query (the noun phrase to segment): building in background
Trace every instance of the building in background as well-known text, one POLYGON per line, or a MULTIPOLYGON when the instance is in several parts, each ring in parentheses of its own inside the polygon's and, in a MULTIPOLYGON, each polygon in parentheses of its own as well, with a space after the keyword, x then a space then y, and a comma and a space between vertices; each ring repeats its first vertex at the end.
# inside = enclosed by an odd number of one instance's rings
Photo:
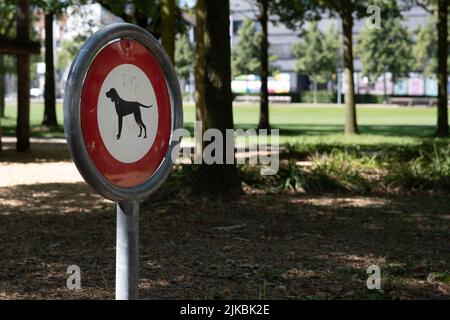
MULTIPOLYGON (((273 64, 283 75, 284 82, 289 78, 290 88, 290 92, 301 92, 309 90, 311 84, 307 76, 300 75, 295 72, 296 59, 292 50, 292 45, 300 41, 300 30, 294 31, 288 28, 284 24, 277 22, 279 17, 271 15, 268 27, 269 54, 277 57, 273 64)), ((399 83, 394 86, 388 74, 387 88, 389 94, 408 95, 433 95, 437 93, 437 83, 435 79, 426 79, 417 74, 411 74, 410 79, 399 79, 399 83)), ((240 0, 230 0, 230 28, 231 46, 234 47, 238 41, 238 31, 244 20, 249 19, 253 20, 258 27, 257 15, 258 11, 255 0, 244 1, 240 0)), ((403 0, 399 0, 399 4, 404 10, 402 11, 403 23, 410 31, 416 30, 426 23, 430 15, 427 11, 420 7, 416 6, 406 9, 403 0)), ((355 74, 355 85, 356 93, 384 94, 383 79, 377 80, 374 86, 369 86, 368 79, 361 74, 361 61, 355 56, 354 66, 355 74)), ((326 32, 332 23, 338 32, 340 37, 342 37, 342 24, 340 18, 336 17, 331 17, 325 13, 318 24, 319 28, 322 32, 326 32)), ((365 25, 365 19, 354 20, 353 35, 354 42, 357 36, 365 25)), ((336 89, 337 83, 330 83, 324 87, 336 89)), ((236 88, 240 85, 240 90, 242 91, 242 84, 235 84, 236 88)), ((255 84, 249 84, 249 88, 254 88, 255 84)), ((308 23, 305 23, 304 28, 308 28, 308 23)), ((340 91, 343 92, 342 80, 340 91)))
MULTIPOLYGON (((292 45, 300 41, 300 30, 291 30, 283 24, 278 22, 278 17, 271 15, 268 27, 269 55, 277 57, 272 63, 280 73, 269 79, 269 93, 300 93, 310 90, 311 84, 307 76, 299 74, 295 71, 296 59, 292 50, 292 45)), ((54 20, 54 56, 56 61, 61 51, 61 46, 64 41, 73 41, 80 35, 90 35, 105 25, 122 21, 122 19, 114 15, 97 3, 69 7, 66 13, 54 20)), ((402 95, 437 95, 437 80, 432 78, 427 79, 420 74, 411 73, 409 78, 397 79, 395 85, 391 80, 391 76, 387 73, 387 94, 402 95)), ((244 20, 249 19, 253 20, 259 28, 257 20, 258 8, 255 0, 230 0, 230 35, 232 49, 238 41, 238 31, 244 20)), ((369 85, 369 80, 361 75, 361 61, 355 56, 354 66, 355 88, 357 94, 384 94, 384 83, 383 79, 376 80, 374 85, 369 85)), ((430 14, 422 8, 416 6, 402 12, 403 24, 411 31, 416 30, 426 23, 430 14)), ((235 93, 255 93, 260 89, 259 77, 255 75, 244 75, 235 80, 232 85, 235 93)), ((45 79, 45 64, 44 61, 32 64, 34 75, 31 87, 43 91, 45 79)), ((339 18, 324 14, 318 25, 321 31, 326 32, 332 23, 340 36, 342 36, 342 24, 339 18)), ((44 49, 45 29, 43 13, 36 9, 34 13, 34 29, 41 41, 44 49)), ((57 96, 62 96, 70 64, 69 62, 65 70, 57 70, 56 79, 57 96)), ((194 35, 195 17, 184 11, 183 18, 189 26, 188 33, 191 42, 195 42, 194 35)), ((8 75, 6 79, 7 86, 6 93, 16 93, 15 75, 8 75)), ((354 41, 365 24, 365 19, 354 21, 353 36, 354 41)), ((338 84, 331 80, 324 88, 343 92, 342 80, 338 90, 338 84)), ((195 1, 184 0, 191 7, 195 1)), ((189 84, 188 89, 192 94, 193 88, 189 84)), ((398 0, 401 6, 404 0, 398 0)), ((309 27, 307 22, 303 28, 309 27)), ((343 78, 339 75, 338 80, 343 78)), ((193 84, 193 80, 188 83, 193 84)))

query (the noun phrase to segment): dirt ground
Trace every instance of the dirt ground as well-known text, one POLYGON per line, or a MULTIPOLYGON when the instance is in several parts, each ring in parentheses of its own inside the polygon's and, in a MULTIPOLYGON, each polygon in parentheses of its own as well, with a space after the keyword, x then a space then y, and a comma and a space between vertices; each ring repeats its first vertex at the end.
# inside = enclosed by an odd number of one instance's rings
MULTIPOLYGON (((139 294, 142 299, 351 299, 413 299, 450 298, 450 201, 444 196, 388 196, 384 195, 362 196, 312 195, 289 192, 258 194, 248 192, 238 201, 222 203, 189 198, 183 189, 165 201, 149 202, 142 209, 140 221, 140 271, 139 294), (366 268, 373 264, 381 266, 382 290, 368 290, 366 268)), ((115 204, 98 196, 84 183, 61 145, 61 149, 43 151, 38 148, 24 156, 9 150, 0 153, 0 299, 113 299, 115 270, 115 204), (66 288, 67 268, 77 264, 81 270, 81 290, 71 290, 66 288)))

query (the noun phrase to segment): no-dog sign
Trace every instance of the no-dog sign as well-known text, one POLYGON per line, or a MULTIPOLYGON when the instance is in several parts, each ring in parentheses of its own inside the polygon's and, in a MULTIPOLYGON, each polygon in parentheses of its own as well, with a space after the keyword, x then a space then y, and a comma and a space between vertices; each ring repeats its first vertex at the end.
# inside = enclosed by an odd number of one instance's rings
POLYGON ((87 183, 103 196, 117 202, 116 283, 116 299, 136 299, 138 295, 138 247, 139 201, 148 196, 160 186, 166 178, 172 165, 172 151, 179 142, 172 140, 174 130, 182 126, 182 103, 178 80, 171 61, 157 40, 142 28, 131 24, 121 23, 103 28, 88 39, 76 57, 71 67, 66 86, 64 101, 64 124, 67 143, 74 162, 87 183))
POLYGON ((75 163, 85 180, 98 192, 111 200, 142 199, 153 191, 163 182, 172 164, 170 155, 175 142, 171 141, 172 132, 182 124, 182 104, 178 81, 171 62, 157 40, 144 30, 134 25, 122 23, 109 26, 94 34, 84 45, 75 59, 69 74, 64 102, 64 120, 68 145, 75 163))

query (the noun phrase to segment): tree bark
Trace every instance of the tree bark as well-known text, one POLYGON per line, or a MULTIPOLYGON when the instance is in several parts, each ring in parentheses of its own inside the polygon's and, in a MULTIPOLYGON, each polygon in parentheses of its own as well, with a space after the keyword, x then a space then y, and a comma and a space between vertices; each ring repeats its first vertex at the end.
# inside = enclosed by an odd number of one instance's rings
POLYGON ((316 105, 317 105, 317 81, 315 80, 313 80, 313 104, 316 105))
POLYGON ((447 106, 448 96, 447 88, 448 82, 447 57, 448 55, 447 51, 448 47, 448 0, 438 0, 438 18, 437 22, 438 36, 438 68, 437 72, 438 84, 438 94, 437 127, 436 135, 441 136, 449 136, 448 113, 448 108, 447 106))
POLYGON ((268 56, 268 0, 258 0, 260 11, 259 20, 261 27, 262 34, 260 46, 261 52, 261 72, 260 76, 261 80, 260 101, 260 110, 259 129, 269 129, 269 110, 268 87, 268 77, 269 73, 268 56))
MULTIPOLYGON (((205 3, 205 94, 206 116, 206 129, 218 129, 221 133, 225 141, 226 133, 226 129, 233 129, 232 99, 231 86, 231 77, 229 23, 229 0, 207 0, 205 3)), ((223 143, 222 152, 223 156, 222 160, 223 164, 214 164, 208 165, 204 163, 197 172, 198 177, 195 186, 200 194, 222 198, 237 198, 241 190, 236 164, 226 164, 226 153, 227 149, 231 149, 234 157, 234 141, 227 141, 227 143, 223 143), (231 144, 232 147, 227 148, 226 144, 231 144)))
POLYGON ((162 46, 164 47, 172 62, 174 62, 175 42, 175 0, 163 0, 161 7, 161 19, 162 27, 161 25, 162 31, 161 35, 162 37, 162 46))
MULTIPOLYGON (((202 130, 202 137, 204 133, 204 124, 206 119, 205 100, 205 66, 204 47, 205 17, 205 13, 204 0, 197 0, 196 9, 196 27, 195 32, 196 38, 195 59, 196 57, 195 72, 195 85, 196 113, 196 117, 197 121, 201 121, 203 123, 202 130)), ((203 139, 198 139, 201 141, 196 141, 197 145, 198 150, 203 150, 203 139)))
POLYGON ((5 72, 4 59, 4 55, 1 55, 0 53, 0 118, 4 118, 5 116, 5 72))
MULTIPOLYGON (((17 141, 16 150, 22 152, 30 150, 30 56, 27 54, 19 54, 17 57, 17 120, 16 131, 17 141)), ((28 40, 29 15, 28 10, 28 1, 24 0, 16 0, 17 16, 17 38, 23 40, 28 40)))
POLYGON ((1 120, 4 116, 5 102, 4 81, 4 73, 5 75, 4 68, 4 59, 3 55, 0 55, 0 152, 2 149, 2 129, 1 120))
POLYGON ((53 19, 54 15, 53 12, 45 13, 45 58, 46 70, 45 77, 44 100, 45 100, 44 115, 42 124, 49 127, 57 127, 56 109, 55 86, 54 66, 53 45, 53 19))
POLYGON ((341 15, 343 26, 344 56, 344 70, 345 84, 346 86, 344 95, 345 109, 345 134, 357 134, 358 132, 356 113, 353 72, 354 74, 353 61, 353 55, 352 32, 353 23, 352 12, 352 0, 343 0, 342 11, 341 15))

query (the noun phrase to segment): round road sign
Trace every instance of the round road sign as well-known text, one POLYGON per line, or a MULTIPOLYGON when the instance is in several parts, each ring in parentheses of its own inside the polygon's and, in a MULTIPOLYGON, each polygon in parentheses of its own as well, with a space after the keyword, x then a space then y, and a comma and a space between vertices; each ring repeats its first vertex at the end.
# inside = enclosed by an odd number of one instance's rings
POLYGON ((83 46, 72 64, 66 86, 64 102, 64 123, 67 142, 72 156, 77 167, 84 178, 96 191, 105 197, 115 201, 132 200, 140 200, 160 186, 167 176, 172 165, 171 152, 178 142, 172 140, 172 132, 182 126, 182 102, 178 81, 171 61, 157 40, 146 31, 135 25, 123 23, 108 26, 95 33, 83 46))

